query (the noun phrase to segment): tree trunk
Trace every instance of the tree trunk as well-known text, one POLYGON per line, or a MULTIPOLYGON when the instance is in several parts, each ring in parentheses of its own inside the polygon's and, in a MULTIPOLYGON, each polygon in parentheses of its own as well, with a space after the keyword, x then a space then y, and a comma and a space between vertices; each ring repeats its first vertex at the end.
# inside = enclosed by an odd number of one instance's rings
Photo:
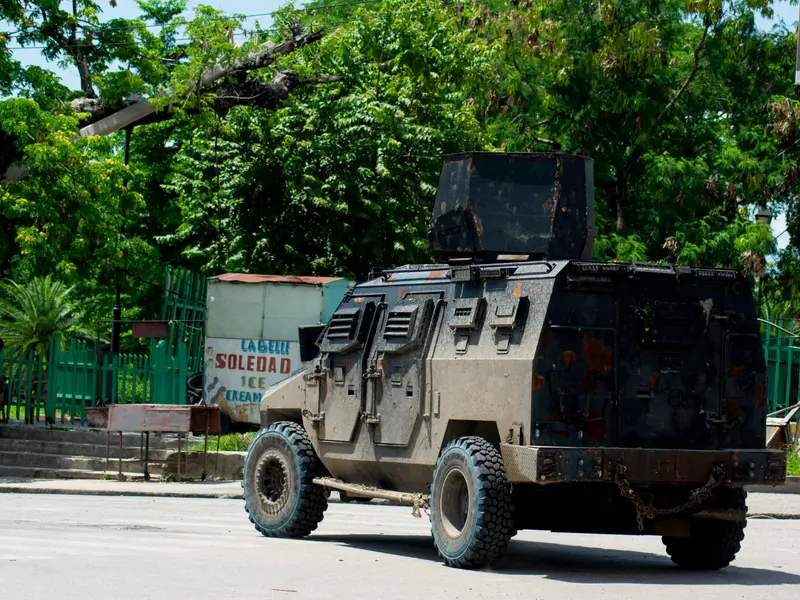
POLYGON ((90 70, 85 56, 82 50, 76 47, 74 53, 74 58, 76 62, 79 73, 81 89, 83 91, 85 99, 96 99, 97 97, 93 87, 90 70))

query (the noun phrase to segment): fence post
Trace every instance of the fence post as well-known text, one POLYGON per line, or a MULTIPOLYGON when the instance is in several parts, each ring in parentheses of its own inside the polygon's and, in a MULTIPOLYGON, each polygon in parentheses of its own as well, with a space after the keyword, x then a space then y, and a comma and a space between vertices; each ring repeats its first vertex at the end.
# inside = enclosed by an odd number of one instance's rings
POLYGON ((178 344, 178 351, 177 356, 178 364, 176 388, 177 399, 176 404, 186 404, 186 384, 188 377, 188 348, 186 343, 180 340, 178 344))
POLYGON ((60 359, 61 349, 61 338, 60 334, 56 334, 51 337, 47 367, 47 381, 46 408, 45 412, 46 416, 55 421, 58 388, 57 385, 58 369, 57 364, 60 359))
POLYGON ((164 403, 163 397, 167 394, 165 383, 165 372, 168 367, 166 348, 166 341, 160 340, 155 346, 152 356, 151 365, 152 369, 151 398, 151 402, 160 404, 164 403))

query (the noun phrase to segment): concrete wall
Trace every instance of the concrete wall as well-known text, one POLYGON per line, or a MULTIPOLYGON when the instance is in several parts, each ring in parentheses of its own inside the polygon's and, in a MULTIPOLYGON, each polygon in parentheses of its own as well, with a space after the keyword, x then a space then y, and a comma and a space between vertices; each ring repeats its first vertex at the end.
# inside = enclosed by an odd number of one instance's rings
MULTIPOLYGON (((207 459, 207 479, 211 478, 228 481, 234 481, 241 480, 246 452, 215 452, 209 451, 207 459)), ((203 468, 203 453, 195 451, 181 452, 181 477, 186 478, 200 480, 203 468)), ((162 477, 169 476, 177 476, 178 452, 169 452, 166 457, 162 472, 162 477)))

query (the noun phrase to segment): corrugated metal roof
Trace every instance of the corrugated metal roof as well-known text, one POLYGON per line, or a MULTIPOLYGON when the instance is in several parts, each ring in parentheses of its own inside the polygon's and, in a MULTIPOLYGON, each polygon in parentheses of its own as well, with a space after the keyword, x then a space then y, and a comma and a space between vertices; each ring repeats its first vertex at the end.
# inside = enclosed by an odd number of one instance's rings
POLYGON ((322 285, 343 279, 342 278, 334 277, 302 276, 293 276, 260 274, 225 273, 221 275, 209 278, 209 281, 223 281, 245 283, 281 283, 299 285, 322 285))

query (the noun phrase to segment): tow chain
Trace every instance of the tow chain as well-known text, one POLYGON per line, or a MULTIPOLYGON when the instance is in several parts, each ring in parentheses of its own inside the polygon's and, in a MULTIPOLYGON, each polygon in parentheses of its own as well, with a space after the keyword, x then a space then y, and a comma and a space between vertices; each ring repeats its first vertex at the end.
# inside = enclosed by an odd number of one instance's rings
POLYGON ((625 477, 627 466, 618 463, 615 481, 622 495, 633 503, 637 510, 636 518, 639 531, 644 529, 644 518, 653 519, 658 515, 668 515, 675 514, 699 505, 711 496, 713 490, 725 480, 725 469, 720 465, 714 465, 707 482, 689 493, 690 499, 685 503, 671 508, 661 509, 647 503, 637 495, 625 477))

